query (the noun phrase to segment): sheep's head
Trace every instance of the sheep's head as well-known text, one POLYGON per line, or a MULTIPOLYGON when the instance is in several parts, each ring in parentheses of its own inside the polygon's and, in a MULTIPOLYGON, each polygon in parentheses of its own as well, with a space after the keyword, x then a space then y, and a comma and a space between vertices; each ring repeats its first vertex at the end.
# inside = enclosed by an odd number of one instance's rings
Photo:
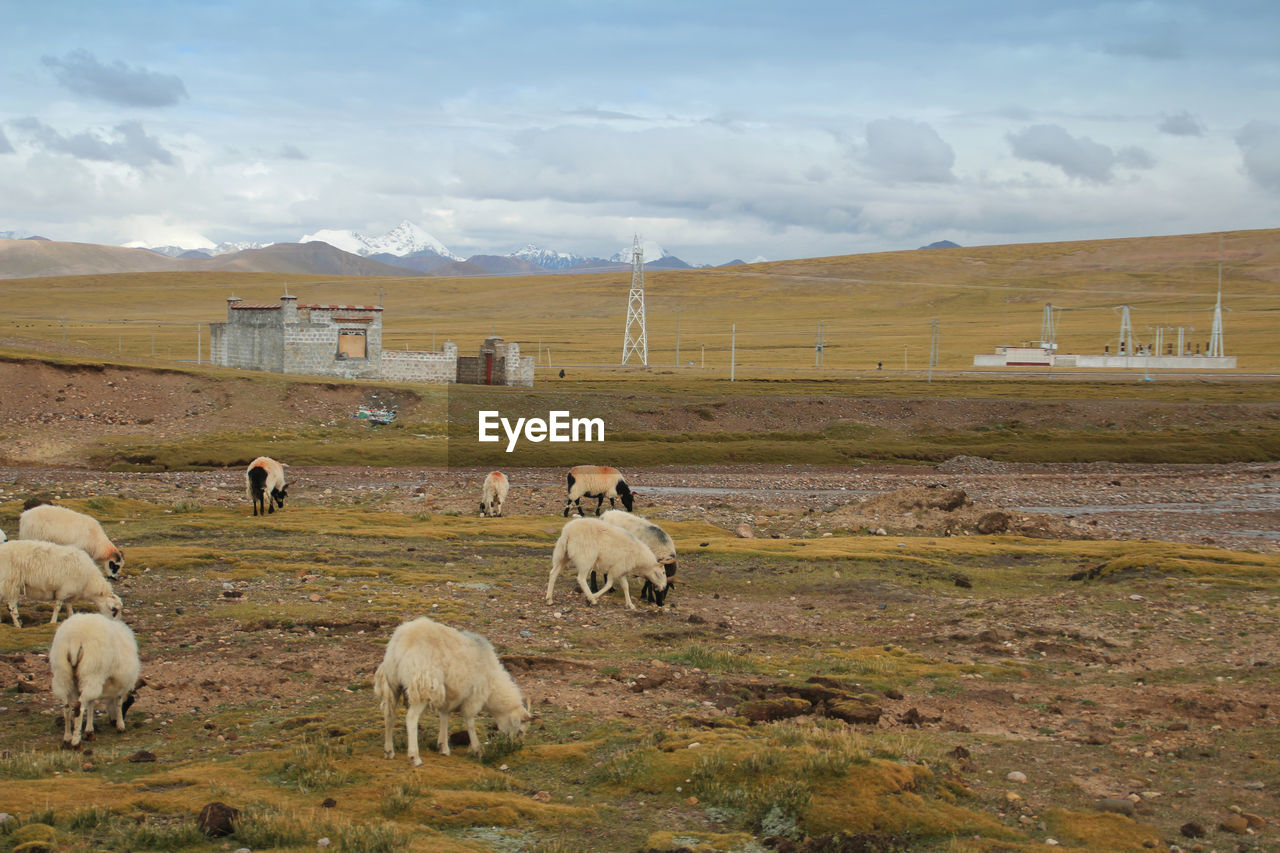
POLYGON ((526 703, 520 704, 511 709, 495 715, 495 721, 500 732, 512 737, 521 735, 528 729, 528 721, 533 717, 526 703))
POLYGON ((123 606, 122 601, 118 595, 110 594, 110 595, 100 597, 97 602, 98 611, 103 615, 118 620, 123 612, 123 606))
POLYGON ((283 508, 285 504, 285 499, 287 496, 287 486, 276 489, 272 489, 271 497, 279 508, 283 508))
POLYGON ((112 579, 118 578, 124 563, 124 556, 121 550, 113 547, 109 553, 108 551, 107 561, 108 577, 112 579))
POLYGON ((619 488, 619 497, 626 511, 630 512, 633 510, 634 500, 634 493, 629 490, 624 491, 619 488))
POLYGON ((650 565, 645 567, 641 574, 644 579, 650 582, 656 591, 661 591, 666 589, 667 585, 667 572, 663 565, 655 561, 650 565))

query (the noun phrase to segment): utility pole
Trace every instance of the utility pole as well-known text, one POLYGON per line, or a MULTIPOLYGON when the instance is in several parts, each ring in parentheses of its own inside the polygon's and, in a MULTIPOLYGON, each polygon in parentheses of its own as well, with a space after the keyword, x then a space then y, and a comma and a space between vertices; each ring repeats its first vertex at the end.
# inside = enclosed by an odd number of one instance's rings
POLYGON ((933 368, 938 363, 939 349, 939 322, 938 318, 933 318, 931 324, 930 352, 929 357, 928 382, 931 384, 933 368))
POLYGON ((731 382, 735 381, 736 342, 736 324, 731 324, 731 350, 730 373, 730 380, 731 382))
POLYGON ((675 364, 678 368, 680 364, 680 314, 681 308, 677 304, 676 309, 676 323, 675 346, 675 364))

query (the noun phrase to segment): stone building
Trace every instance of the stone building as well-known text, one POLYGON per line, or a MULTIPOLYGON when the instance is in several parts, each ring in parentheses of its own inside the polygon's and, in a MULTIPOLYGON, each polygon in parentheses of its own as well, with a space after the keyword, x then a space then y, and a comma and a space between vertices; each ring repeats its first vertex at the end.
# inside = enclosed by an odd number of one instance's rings
POLYGON ((346 378, 431 383, 464 382, 474 384, 533 386, 534 358, 520 356, 518 344, 493 337, 485 340, 477 357, 458 357, 456 345, 448 341, 440 352, 382 349, 382 306, 325 305, 299 304, 296 296, 285 295, 279 305, 245 305, 238 297, 229 297, 227 322, 210 324, 210 360, 214 365, 272 372, 346 378))

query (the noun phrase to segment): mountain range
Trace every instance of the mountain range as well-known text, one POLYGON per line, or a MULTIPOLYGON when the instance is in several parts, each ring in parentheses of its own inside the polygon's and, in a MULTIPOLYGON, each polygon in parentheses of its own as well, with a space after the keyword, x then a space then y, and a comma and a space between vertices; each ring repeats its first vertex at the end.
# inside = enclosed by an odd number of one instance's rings
MULTIPOLYGON (((225 270, 332 275, 391 276, 431 275, 442 276, 531 275, 547 273, 577 273, 630 270, 632 263, 630 244, 607 259, 561 252, 530 244, 506 254, 478 254, 465 259, 407 219, 383 235, 369 236, 353 230, 325 229, 302 236, 297 243, 206 243, 194 247, 150 246, 137 242, 119 246, 61 242, 13 231, 0 231, 0 278, 70 275, 100 272, 143 272, 169 270, 225 270)), ((686 269, 692 266, 650 241, 643 245, 646 269, 686 269)))

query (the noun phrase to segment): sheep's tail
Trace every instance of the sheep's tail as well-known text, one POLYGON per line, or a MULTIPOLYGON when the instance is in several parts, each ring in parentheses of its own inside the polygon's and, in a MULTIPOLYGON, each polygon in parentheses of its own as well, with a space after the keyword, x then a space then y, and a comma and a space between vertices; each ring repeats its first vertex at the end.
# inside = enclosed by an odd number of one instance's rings
POLYGON ((81 690, 79 682, 78 667, 83 658, 85 648, 81 645, 69 650, 67 654, 67 661, 69 669, 72 690, 72 694, 75 699, 75 714, 80 714, 80 702, 81 690))
POLYGON ((403 697, 403 688, 393 687, 381 665, 376 669, 373 690, 379 701, 379 707, 385 715, 394 713, 398 699, 403 697))

